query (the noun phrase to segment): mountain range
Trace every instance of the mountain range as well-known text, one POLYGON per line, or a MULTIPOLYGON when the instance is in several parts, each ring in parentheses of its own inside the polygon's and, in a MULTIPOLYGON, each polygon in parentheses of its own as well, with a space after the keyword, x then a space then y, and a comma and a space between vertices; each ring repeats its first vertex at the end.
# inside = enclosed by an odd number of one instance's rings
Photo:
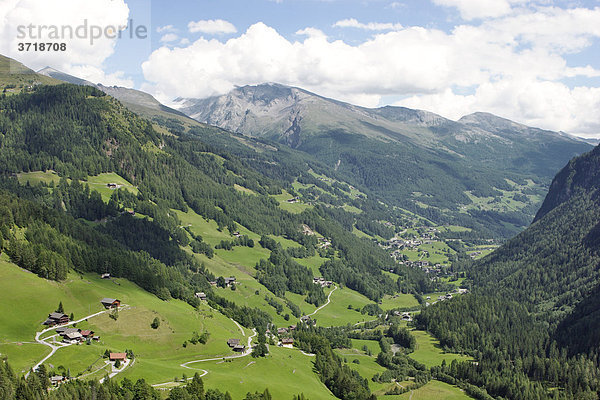
POLYGON ((41 75, 7 58, 0 58, 0 231, 0 349, 17 371, 0 361, 0 392, 3 398, 62 400, 77 398, 158 399, 161 395, 146 383, 172 388, 162 394, 172 399, 232 399, 219 388, 246 400, 339 398, 343 400, 374 400, 403 395, 430 398, 525 399, 598 399, 600 392, 599 302, 600 286, 600 149, 563 134, 524 126, 489 114, 475 113, 454 122, 428 112, 395 107, 369 109, 331 100, 300 89, 271 84, 238 88, 224 96, 203 100, 179 99, 180 111, 165 108, 144 92, 92 84, 47 68, 41 75), (102 336, 86 345, 55 349, 54 332, 37 333, 54 305, 77 313, 77 327, 102 336), (119 349, 136 361, 120 371, 102 356, 119 349), (102 313, 99 299, 110 295, 128 304, 120 310, 102 313), (75 377, 55 390, 46 390, 51 375, 75 377), (203 373, 188 381, 189 366, 201 362, 203 373), (96 382, 109 369, 118 375, 100 385, 96 382), (229 343, 249 345, 238 354, 229 343), (54 349, 45 359, 42 344, 54 349), (508 239, 499 247, 490 237, 508 239), (45 366, 28 372, 41 359, 45 366))
POLYGON ((530 127, 486 113, 474 113, 455 122, 430 112, 390 106, 373 109, 360 107, 323 97, 299 88, 270 83, 261 85, 239 87, 224 95, 203 99, 175 99, 179 110, 196 120, 249 136, 270 139, 311 155, 348 180, 373 192, 388 203, 410 210, 438 222, 456 223, 482 230, 486 229, 494 235, 510 236, 530 222, 551 179, 571 158, 593 148, 590 144, 565 134, 530 127), (518 192, 518 199, 507 200, 507 192, 518 192))

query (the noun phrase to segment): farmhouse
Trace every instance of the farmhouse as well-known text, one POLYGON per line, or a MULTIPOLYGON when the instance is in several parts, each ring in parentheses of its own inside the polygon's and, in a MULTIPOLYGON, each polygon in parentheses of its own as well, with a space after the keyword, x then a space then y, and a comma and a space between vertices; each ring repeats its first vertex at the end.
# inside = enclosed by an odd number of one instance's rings
POLYGON ((66 378, 62 376, 51 376, 50 379, 51 384, 56 387, 57 386, 66 380, 66 378))
POLYGON ((101 279, 110 279, 111 277, 110 273, 104 273, 101 275, 101 279))
POLYGON ((63 336, 63 342, 72 343, 74 343, 79 342, 83 340, 83 338, 80 332, 76 331, 77 332, 73 332, 65 333, 63 336))
POLYGON ((283 327, 282 328, 278 328, 277 330, 277 334, 279 335, 283 334, 288 333, 288 329, 283 327))
POLYGON ((57 333, 64 337, 68 334, 74 333, 76 332, 80 332, 80 330, 76 328, 68 327, 59 327, 61 328, 57 328, 56 331, 57 333))
POLYGON ((106 309, 117 308, 120 306, 121 302, 120 300, 112 298, 103 298, 100 302, 106 309))
POLYGON ((69 318, 66 314, 57 312, 54 312, 49 314, 47 320, 42 324, 50 326, 64 324, 69 322, 69 318))
POLYGON ((282 346, 287 347, 293 347, 294 341, 294 339, 292 338, 283 338, 281 341, 282 346))
POLYGON ((328 281, 321 277, 314 277, 313 279, 313 283, 317 285, 319 285, 324 288, 326 287, 330 288, 333 283, 332 281, 328 281))
POLYGON ((110 353, 109 358, 110 361, 116 361, 118 360, 122 362, 126 361, 127 357, 127 354, 125 353, 110 353))
POLYGON ((239 345, 237 345, 233 347, 233 351, 238 352, 243 352, 245 350, 245 346, 243 345, 237 344, 239 345))
POLYGON ((85 339, 92 338, 94 335, 94 331, 88 330, 82 330, 80 332, 83 338, 87 338, 85 339))
POLYGON ((237 282, 235 277, 226 277, 224 278, 225 282, 225 284, 228 288, 229 287, 237 282))
POLYGON ((195 292, 195 297, 201 300, 206 300, 207 298, 206 294, 203 292, 197 292, 196 294, 195 292))
POLYGON ((239 339, 228 339, 227 343, 229 347, 233 348, 238 345, 239 345, 240 341, 239 339))

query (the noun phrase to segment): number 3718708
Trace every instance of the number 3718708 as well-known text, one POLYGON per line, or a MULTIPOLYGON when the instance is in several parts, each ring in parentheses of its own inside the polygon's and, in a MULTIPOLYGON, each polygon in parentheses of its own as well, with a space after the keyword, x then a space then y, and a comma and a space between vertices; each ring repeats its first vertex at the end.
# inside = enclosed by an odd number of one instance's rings
POLYGON ((40 52, 49 51, 47 52, 54 51, 56 52, 61 51, 66 51, 67 48, 66 43, 40 42, 20 42, 17 47, 19 51, 27 51, 25 52, 32 51, 40 52))

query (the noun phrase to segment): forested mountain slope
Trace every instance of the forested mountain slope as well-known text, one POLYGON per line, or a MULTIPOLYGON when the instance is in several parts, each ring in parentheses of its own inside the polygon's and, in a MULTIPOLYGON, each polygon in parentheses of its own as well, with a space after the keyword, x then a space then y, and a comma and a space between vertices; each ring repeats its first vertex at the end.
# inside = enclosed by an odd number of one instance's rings
POLYGON ((472 266, 471 273, 475 287, 485 288, 536 307, 540 312, 549 311, 563 314, 569 312, 573 306, 589 295, 600 282, 600 240, 599 233, 600 229, 599 196, 600 147, 573 160, 558 173, 542 206, 536 217, 536 221, 526 230, 493 253, 472 266))
POLYGON ((600 146, 594 150, 572 160, 558 173, 542 206, 532 226, 487 257, 474 264, 470 273, 475 287, 483 291, 515 299, 529 306, 532 311, 545 316, 554 325, 559 324, 556 336, 559 342, 569 347, 572 352, 597 354, 600 348, 597 340, 600 317, 597 310, 600 281, 600 184, 599 176, 600 166, 600 146))
POLYGON ((226 95, 204 99, 178 99, 181 111, 197 120, 250 136, 269 138, 314 156, 353 184, 368 188, 390 204, 401 206, 440 223, 453 223, 471 227, 496 236, 511 236, 529 224, 552 177, 570 158, 591 149, 590 145, 565 135, 528 127, 489 114, 477 113, 455 122, 429 112, 398 107, 364 108, 322 97, 302 89, 276 84, 238 87, 226 95), (522 187, 518 196, 509 195, 516 183, 522 187))
POLYGON ((435 334, 448 349, 468 351, 478 360, 477 365, 454 365, 439 372, 484 388, 491 394, 517 399, 556 398, 597 399, 599 393, 600 371, 598 367, 600 316, 598 312, 598 300, 600 277, 600 188, 598 178, 600 167, 600 146, 592 151, 574 159, 557 175, 534 223, 523 232, 486 257, 466 265, 474 294, 427 308, 417 318, 419 326, 435 334))
MULTIPOLYGON (((154 131, 149 123, 136 117, 111 98, 92 88, 63 85, 55 88, 41 87, 34 94, 8 97, 2 100, 2 107, 5 111, 0 117, 0 129, 3 133, 0 156, 3 174, 52 169, 64 177, 81 179, 104 172, 115 172, 137 186, 141 192, 137 198, 126 200, 139 212, 152 215, 163 207, 185 210, 189 207, 202 216, 216 220, 220 226, 234 232, 238 223, 258 234, 284 235, 304 242, 310 239, 300 232, 303 223, 323 232, 345 256, 354 259, 348 266, 353 265, 344 275, 350 285, 375 298, 398 289, 397 283, 382 275, 381 270, 394 268, 394 263, 385 252, 346 231, 328 215, 328 210, 316 208, 296 216, 281 209, 269 195, 279 193, 282 185, 224 153, 219 156, 228 158, 222 163, 209 153, 215 151, 192 136, 164 136, 154 131), (237 184, 251 190, 260 195, 251 196, 241 193, 233 187, 237 184)), ((170 228, 171 239, 186 241, 177 229, 170 228)), ((109 211, 102 210, 91 214, 90 219, 102 219, 109 211)), ((81 216, 76 209, 70 210, 77 217, 81 216)), ((151 254, 154 247, 147 245, 151 254)), ((57 198, 58 209, 62 202, 57 198)), ((411 275, 417 272, 407 270, 411 275)))

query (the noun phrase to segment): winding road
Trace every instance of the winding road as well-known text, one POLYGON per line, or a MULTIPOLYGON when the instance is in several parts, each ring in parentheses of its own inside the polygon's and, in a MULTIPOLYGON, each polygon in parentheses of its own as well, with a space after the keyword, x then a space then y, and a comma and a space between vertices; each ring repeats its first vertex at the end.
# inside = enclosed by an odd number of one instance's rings
MULTIPOLYGON (((243 353, 236 355, 217 357, 202 359, 194 360, 190 361, 180 364, 181 367, 197 371, 201 371, 200 378, 208 374, 208 371, 200 368, 194 368, 189 366, 189 364, 212 361, 219 361, 229 359, 235 359, 245 357, 251 354, 252 350, 251 342, 253 338, 257 335, 257 331, 253 327, 253 334, 247 338, 247 348, 243 353)), ((175 383, 172 381, 153 385, 151 386, 155 387, 159 387, 175 383)), ((235 320, 234 322, 240 329, 245 336, 243 329, 235 320)), ((189 380, 193 378, 188 378, 189 380)))
MULTIPOLYGON (((70 344, 52 344, 46 341, 57 335, 55 335, 44 339, 40 339, 41 335, 50 331, 57 329, 57 326, 53 326, 36 333, 35 337, 35 341, 40 344, 47 346, 51 348, 51 352, 40 361, 31 369, 24 375, 26 379, 29 375, 31 370, 37 370, 37 368, 54 355, 58 349, 72 345, 70 344)), ((60 327, 65 327, 79 323, 91 318, 98 316, 105 313, 109 312, 111 310, 105 310, 89 315, 78 320, 72 321, 68 323, 60 325, 60 327)), ((127 305, 122 305, 121 310, 127 309, 127 305)))
POLYGON ((330 298, 331 296, 338 288, 336 285, 333 290, 328 295, 326 303, 317 308, 315 311, 310 314, 306 315, 309 317, 311 317, 313 316, 319 311, 325 307, 330 304, 330 298))

